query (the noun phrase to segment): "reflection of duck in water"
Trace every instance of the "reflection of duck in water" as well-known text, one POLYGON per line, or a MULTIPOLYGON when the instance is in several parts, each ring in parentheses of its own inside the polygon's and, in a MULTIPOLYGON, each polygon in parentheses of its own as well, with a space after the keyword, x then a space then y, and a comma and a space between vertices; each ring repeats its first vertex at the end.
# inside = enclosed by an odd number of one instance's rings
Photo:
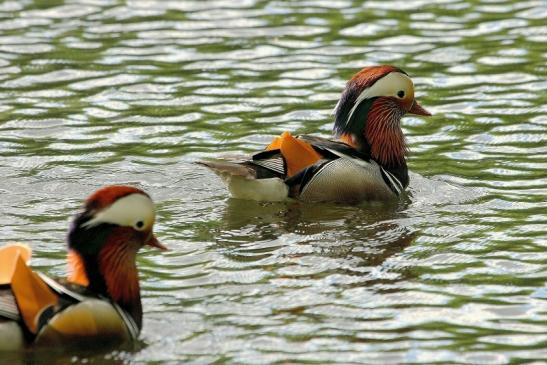
POLYGON ((6 246, 0 250, 0 351, 16 350, 32 344, 63 346, 76 344, 83 345, 96 345, 136 339, 142 326, 142 310, 136 260, 136 254, 142 246, 147 245, 162 249, 167 249, 158 242, 153 233, 155 214, 154 204, 147 194, 136 188, 125 186, 110 186, 97 191, 86 200, 84 212, 76 216, 68 235, 69 283, 60 283, 40 273, 34 272, 28 265, 31 250, 28 246, 16 244, 6 246))
POLYGON ((405 157, 407 149, 400 124, 401 118, 407 113, 426 116, 431 115, 415 101, 413 83, 405 72, 393 66, 374 66, 365 68, 352 77, 347 84, 335 109, 335 140, 303 135, 294 137, 287 132, 276 138, 265 150, 254 155, 248 160, 201 161, 224 179, 233 197, 245 199, 273 201, 281 201, 289 197, 307 201, 328 201, 353 203, 376 200, 384 201, 395 198, 405 189, 409 181, 405 157))
MULTIPOLYGON (((381 266, 385 260, 401 253, 415 238, 414 228, 407 226, 405 210, 411 202, 406 197, 391 204, 360 206, 351 206, 325 203, 305 204, 296 201, 288 202, 260 202, 236 199, 228 199, 223 209, 222 218, 208 224, 209 235, 208 239, 215 240, 217 248, 232 260, 249 262, 264 260, 282 265, 300 257, 308 257, 307 264, 312 264, 317 257, 317 265, 321 266, 325 257, 341 260, 341 267, 345 261, 351 260, 350 266, 381 266)), ((355 275, 360 272, 356 267, 355 275)))

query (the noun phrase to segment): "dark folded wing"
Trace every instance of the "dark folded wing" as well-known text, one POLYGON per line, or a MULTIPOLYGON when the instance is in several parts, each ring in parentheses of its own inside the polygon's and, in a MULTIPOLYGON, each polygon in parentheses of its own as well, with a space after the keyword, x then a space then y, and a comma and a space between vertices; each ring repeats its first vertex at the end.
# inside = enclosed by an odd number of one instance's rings
POLYGON ((305 135, 299 135, 298 138, 309 143, 320 153, 327 158, 337 158, 343 155, 350 157, 361 159, 365 161, 370 161, 371 157, 370 155, 359 151, 355 149, 351 146, 343 142, 328 139, 315 136, 305 135))

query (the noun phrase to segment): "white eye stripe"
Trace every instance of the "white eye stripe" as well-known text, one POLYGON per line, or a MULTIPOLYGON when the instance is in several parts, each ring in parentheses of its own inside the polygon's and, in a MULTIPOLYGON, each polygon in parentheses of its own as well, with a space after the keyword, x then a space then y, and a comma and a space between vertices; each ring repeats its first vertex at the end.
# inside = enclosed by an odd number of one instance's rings
POLYGON ((370 87, 362 91, 356 100, 347 118, 346 123, 349 123, 353 115, 357 108, 364 100, 380 96, 396 96, 399 91, 405 91, 405 97, 413 96, 413 85, 411 79, 406 75, 399 72, 391 72, 379 80, 370 87))
POLYGON ((82 225, 85 228, 96 226, 102 223, 106 223, 115 224, 121 226, 131 226, 139 230, 143 230, 151 228, 155 219, 155 210, 154 205, 150 198, 145 195, 136 193, 120 198, 110 206, 97 213, 92 219, 82 225), (138 222, 142 222, 142 227, 138 227, 138 222))

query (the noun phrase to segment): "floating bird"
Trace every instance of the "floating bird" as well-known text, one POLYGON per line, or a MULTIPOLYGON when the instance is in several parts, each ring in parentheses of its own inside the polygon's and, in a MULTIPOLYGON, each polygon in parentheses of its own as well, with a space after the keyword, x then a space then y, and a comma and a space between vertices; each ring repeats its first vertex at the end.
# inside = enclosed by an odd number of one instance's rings
POLYGON ((0 249, 0 351, 16 350, 32 345, 96 345, 137 339, 142 325, 142 309, 136 259, 137 252, 145 245, 167 250, 153 234, 155 209, 151 198, 142 190, 127 186, 108 186, 97 191, 85 201, 84 211, 76 216, 68 232, 68 256, 69 276, 67 281, 55 280, 28 267, 31 249, 24 244, 10 244, 0 249))
POLYGON ((406 161, 407 147, 400 123, 403 116, 408 113, 424 116, 432 115, 415 100, 413 83, 407 73, 400 69, 389 65, 365 67, 348 81, 335 109, 334 140, 307 135, 293 136, 286 131, 262 151, 243 159, 229 159, 197 162, 210 168, 224 180, 232 196, 236 198, 267 201, 281 201, 291 198, 313 202, 330 202, 357 203, 365 201, 385 201, 398 197, 408 185, 409 179, 406 161))

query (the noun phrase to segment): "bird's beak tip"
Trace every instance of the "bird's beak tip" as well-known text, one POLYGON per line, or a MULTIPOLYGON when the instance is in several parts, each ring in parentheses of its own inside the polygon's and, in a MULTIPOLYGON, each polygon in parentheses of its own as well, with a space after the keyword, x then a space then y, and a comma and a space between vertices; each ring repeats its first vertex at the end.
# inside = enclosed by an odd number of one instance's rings
POLYGON ((162 251, 168 251, 169 249, 169 248, 161 243, 153 233, 151 237, 146 243, 146 245, 156 248, 162 251))
POLYGON ((414 104, 413 102, 412 106, 408 112, 412 114, 424 116, 431 116, 432 114, 424 108, 415 100, 414 99, 414 104))

